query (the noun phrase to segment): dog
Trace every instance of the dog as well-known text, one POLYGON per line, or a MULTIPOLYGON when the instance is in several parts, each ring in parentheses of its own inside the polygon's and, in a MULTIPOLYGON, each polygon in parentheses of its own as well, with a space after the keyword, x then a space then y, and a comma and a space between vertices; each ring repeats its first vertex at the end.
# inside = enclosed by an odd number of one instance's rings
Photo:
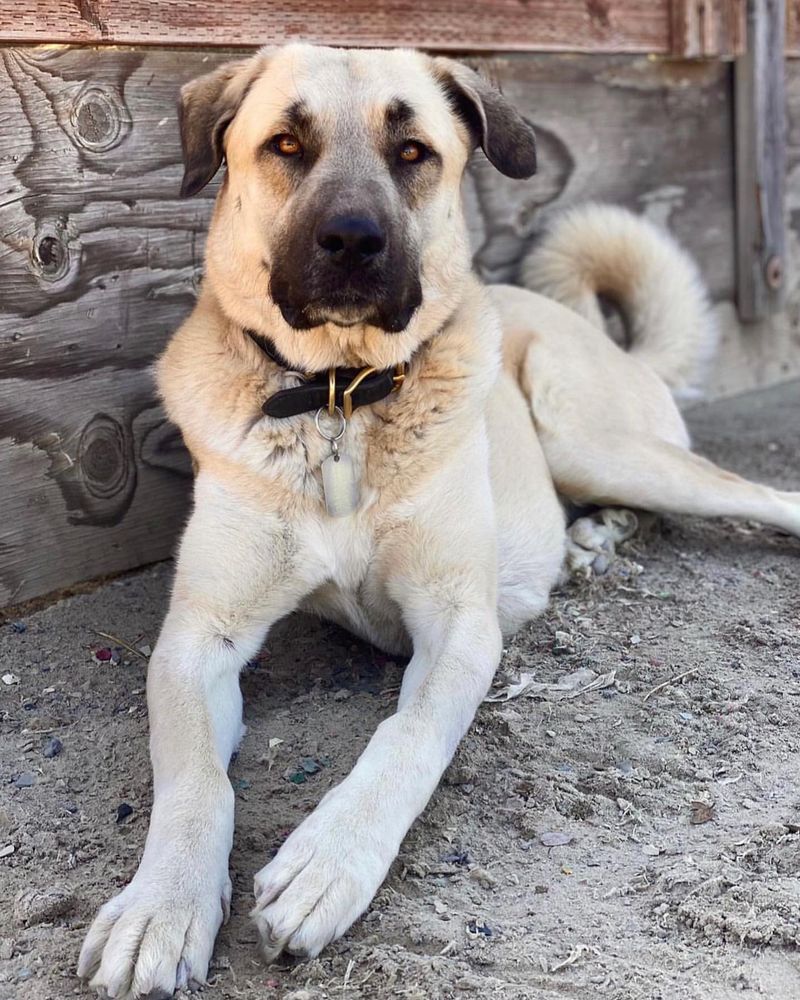
MULTIPOLYGON (((544 238, 525 265, 525 280, 548 295, 510 287, 484 288, 473 274, 460 197, 461 176, 476 145, 502 174, 527 179, 537 168, 531 126, 482 77, 455 61, 410 51, 352 51, 293 44, 225 65, 182 88, 180 114, 185 170, 182 194, 195 195, 227 162, 208 235, 205 275, 196 306, 157 363, 157 380, 169 416, 179 426, 196 467, 193 510, 180 545, 171 603, 147 673, 154 800, 143 858, 131 883, 101 908, 85 937, 77 972, 110 998, 164 996, 206 976, 216 934, 229 909, 234 796, 225 770, 243 733, 238 671, 257 653, 272 623, 299 607, 319 614, 393 654, 410 655, 395 713, 380 724, 349 776, 328 793, 255 877, 254 920, 268 961, 283 951, 314 957, 362 914, 381 885, 407 831, 428 801, 492 682, 506 634, 541 612, 564 563, 568 537, 562 500, 605 507, 753 518, 800 535, 800 496, 749 483, 694 455, 672 392, 690 388, 711 330, 706 296, 693 264, 670 239, 620 210, 598 206, 565 216, 544 238), (602 333, 598 293, 617 298, 629 318, 632 342, 627 352, 602 333)), ((614 536, 613 518, 595 524, 614 536)))

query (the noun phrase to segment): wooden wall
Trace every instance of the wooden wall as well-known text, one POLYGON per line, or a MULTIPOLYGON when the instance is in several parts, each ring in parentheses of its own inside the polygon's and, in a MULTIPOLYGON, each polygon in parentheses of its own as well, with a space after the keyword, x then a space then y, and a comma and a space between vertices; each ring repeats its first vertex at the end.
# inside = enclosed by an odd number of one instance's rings
POLYGON ((742 50, 745 0, 425 0, 321 0, 293 5, 273 0, 118 0, 0 0, 10 11, 1 35, 5 40, 102 44, 231 45, 246 39, 250 45, 277 44, 298 39, 342 45, 404 45, 457 50, 634 52, 694 56, 730 56, 742 50))
MULTIPOLYGON (((465 51, 568 51, 600 53, 648 53, 690 58, 733 57, 744 50, 747 0, 424 0, 315 0, 294 6, 275 0, 29 0, 0 0, 0 42, 219 46, 280 44, 296 40, 340 45, 407 46, 465 51)), ((786 8, 786 52, 800 56, 800 0, 779 0, 786 8)))
MULTIPOLYGON (((187 508, 189 468, 175 431, 166 425, 153 393, 149 366, 171 331, 191 308, 201 270, 203 245, 213 190, 185 203, 176 199, 181 173, 174 100, 181 83, 231 56, 224 50, 17 47, 0 53, 0 606, 168 556, 187 508)), ((539 129, 542 169, 530 183, 510 182, 477 159, 465 189, 479 269, 489 281, 513 278, 520 256, 550 212, 564 204, 592 197, 621 202, 669 226, 694 251, 712 288, 725 337, 726 374, 714 384, 720 390, 787 374, 800 356, 800 290, 797 282, 800 229, 800 64, 790 63, 789 201, 791 274, 786 315, 742 332, 734 310, 734 239, 730 65, 722 62, 676 62, 624 56, 512 55, 483 60, 483 65, 539 129)))

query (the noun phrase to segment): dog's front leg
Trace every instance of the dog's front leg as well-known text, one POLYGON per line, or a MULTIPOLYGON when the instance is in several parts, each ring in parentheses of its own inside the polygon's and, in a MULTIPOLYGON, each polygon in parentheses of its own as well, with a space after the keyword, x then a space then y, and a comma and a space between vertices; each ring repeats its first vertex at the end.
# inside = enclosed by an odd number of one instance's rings
POLYGON ((261 934, 265 954, 269 960, 283 950, 314 957, 365 910, 387 873, 412 822, 422 812, 489 687, 502 650, 496 607, 496 559, 488 481, 475 483, 475 472, 462 480, 452 468, 444 476, 450 482, 435 496, 430 496, 381 549, 387 589, 401 611, 415 647, 407 669, 396 713, 381 723, 350 775, 324 797, 319 806, 291 835, 275 857, 255 878, 256 905, 253 915, 261 934))
POLYGON ((143 857, 131 884, 101 908, 88 933, 81 952, 78 971, 95 988, 114 998, 165 996, 192 981, 204 981, 217 932, 230 904, 228 857, 232 843, 234 796, 225 770, 242 733, 239 670, 257 651, 271 623, 292 609, 305 592, 302 554, 297 552, 289 528, 262 510, 251 510, 201 474, 195 488, 195 510, 182 541, 171 606, 149 665, 147 684, 155 797, 143 857))

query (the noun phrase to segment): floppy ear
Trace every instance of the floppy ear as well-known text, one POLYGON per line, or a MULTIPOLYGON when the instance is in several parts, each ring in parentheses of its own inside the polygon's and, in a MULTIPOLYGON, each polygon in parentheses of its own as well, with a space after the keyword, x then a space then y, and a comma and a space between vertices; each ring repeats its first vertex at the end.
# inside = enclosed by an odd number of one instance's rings
POLYGON ((449 58, 440 57, 433 60, 435 75, 442 86, 455 112, 468 126, 476 144, 480 144, 489 161, 504 175, 517 179, 528 178, 536 172, 537 166, 535 138, 533 128, 497 90, 470 68, 449 58))
POLYGON ((180 191, 181 197, 191 197, 207 185, 220 167, 224 154, 223 139, 226 128, 233 119, 251 84, 263 67, 260 57, 225 63, 211 73, 191 81, 181 88, 179 102, 179 121, 184 163, 184 175, 180 191))

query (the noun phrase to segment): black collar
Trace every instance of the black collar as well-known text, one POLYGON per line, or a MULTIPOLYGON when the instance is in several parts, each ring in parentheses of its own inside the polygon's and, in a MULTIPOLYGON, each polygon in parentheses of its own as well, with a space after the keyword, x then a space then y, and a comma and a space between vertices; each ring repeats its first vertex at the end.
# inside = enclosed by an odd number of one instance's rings
POLYGON ((378 370, 372 367, 358 368, 330 368, 323 372, 301 373, 282 357, 273 343, 267 338, 247 328, 245 333, 271 361, 286 371, 295 373, 302 380, 299 385, 280 390, 266 399, 262 406, 264 414, 273 418, 285 418, 326 408, 332 415, 339 406, 345 418, 349 419, 356 408, 378 402, 401 387, 405 378, 407 365, 401 364, 392 369, 378 370))

